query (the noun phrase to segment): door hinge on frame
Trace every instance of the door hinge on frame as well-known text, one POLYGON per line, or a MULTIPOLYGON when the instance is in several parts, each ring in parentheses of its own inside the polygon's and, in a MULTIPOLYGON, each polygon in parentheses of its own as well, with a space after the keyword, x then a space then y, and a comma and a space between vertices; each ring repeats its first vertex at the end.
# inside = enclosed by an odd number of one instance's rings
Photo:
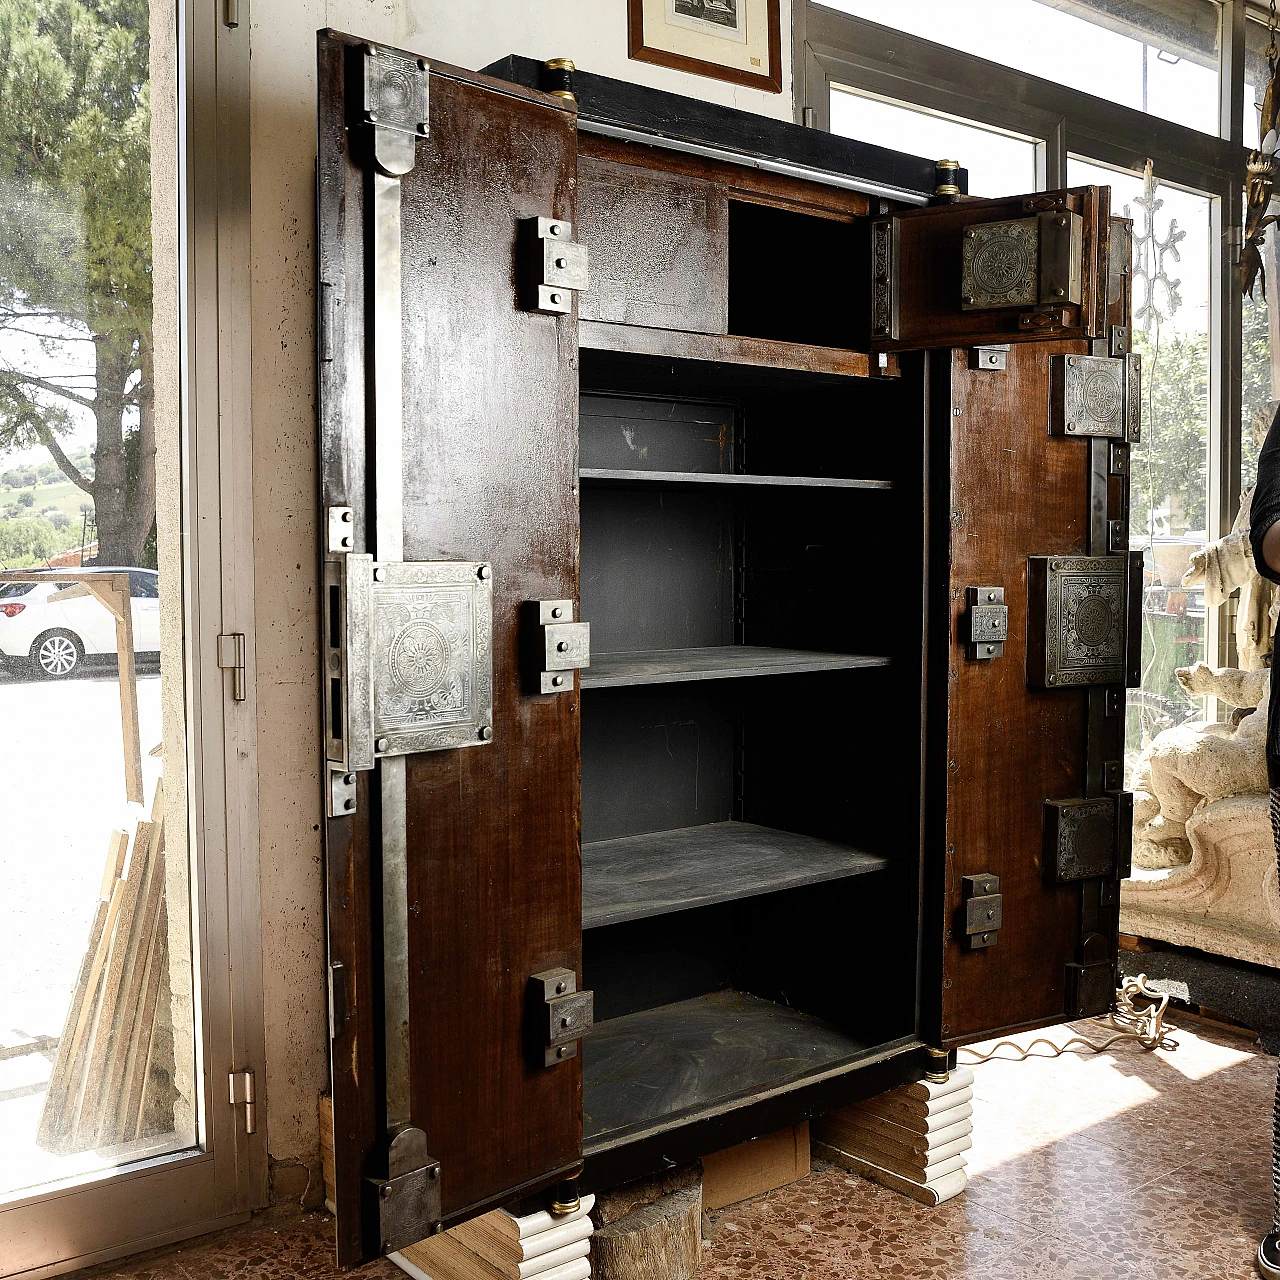
POLYGON ((251 1068, 229 1073, 229 1100, 232 1107, 244 1105, 245 1133, 251 1135, 256 1133, 256 1116, 255 1073, 251 1068))
POLYGON ((244 633, 230 633, 218 635, 217 659, 219 668, 232 671, 232 696, 234 701, 241 702, 247 700, 246 675, 246 638, 244 633))

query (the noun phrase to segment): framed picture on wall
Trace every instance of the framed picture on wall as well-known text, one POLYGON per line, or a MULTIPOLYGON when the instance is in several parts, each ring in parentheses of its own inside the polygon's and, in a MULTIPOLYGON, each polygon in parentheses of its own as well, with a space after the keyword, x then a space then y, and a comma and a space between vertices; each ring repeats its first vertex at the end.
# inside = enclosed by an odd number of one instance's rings
POLYGON ((781 92, 782 82, 779 0, 629 0, 629 54, 630 58, 773 92, 781 92))

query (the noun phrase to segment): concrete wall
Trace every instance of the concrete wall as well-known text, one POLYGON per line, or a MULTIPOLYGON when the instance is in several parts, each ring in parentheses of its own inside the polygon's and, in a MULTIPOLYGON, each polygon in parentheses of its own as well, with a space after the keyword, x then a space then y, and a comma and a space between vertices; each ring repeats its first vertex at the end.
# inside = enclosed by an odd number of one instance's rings
POLYGON ((772 95, 627 59, 626 0, 279 0, 251 0, 252 100, 253 394, 262 901, 267 1048, 267 1132, 277 1199, 305 1195, 310 1174, 312 1202, 318 1192, 316 1096, 328 1084, 317 681, 316 495, 313 336, 313 176, 315 101, 315 30, 329 26, 466 67, 478 68, 512 52, 539 58, 570 56, 581 68, 761 113, 791 118, 789 0, 782 0, 784 93, 772 95))

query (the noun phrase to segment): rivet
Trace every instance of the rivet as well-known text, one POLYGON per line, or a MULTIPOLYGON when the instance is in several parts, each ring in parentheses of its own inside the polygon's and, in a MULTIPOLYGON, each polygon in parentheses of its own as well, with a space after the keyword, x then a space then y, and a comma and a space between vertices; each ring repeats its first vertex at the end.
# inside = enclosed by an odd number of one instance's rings
POLYGON ((372 111, 368 113, 368 120, 373 123, 378 122, 379 118, 378 113, 372 111))
POLYGON ((958 408, 953 408, 953 416, 957 417, 961 416, 961 409, 957 407, 958 408))
POLYGON ((563 609, 558 606, 552 608, 551 612, 552 618, 559 618, 563 616, 563 609))
POLYGON ((1076 358, 1072 356, 1068 356, 1067 361, 1068 365, 1074 367, 1076 363, 1076 358))
POLYGON ((1057 684, 1057 675, 1050 675, 1048 678, 1048 684, 1057 684))
POLYGON ((557 983, 555 990, 557 994, 564 994, 566 990, 567 985, 563 980, 557 983))
POLYGON ((376 747, 377 751, 382 752, 387 751, 389 744, 389 740, 385 738, 381 738, 377 740, 376 747))
POLYGON ((384 1183, 380 1188, 380 1194, 381 1198, 388 1198, 391 1193, 391 1187, 387 1184, 384 1183))
POLYGON ((988 655, 994 654, 995 650, 995 646, 988 644, 986 647, 986 651, 988 655))
POLYGON ((567 1017, 562 1017, 561 1022, 561 1027, 566 1029, 570 1027, 571 1023, 570 1019, 567 1017))
POLYGON ((556 647, 558 652, 566 652, 570 646, 567 641, 559 641, 556 647))
POLYGON ((1055 287, 1052 292, 1055 297, 1065 297, 1065 290, 1060 287, 1055 287))
POLYGON ((344 803, 343 808, 347 811, 355 810, 355 805, 356 803, 354 799, 348 798, 344 803))
POLYGON ((354 773, 348 773, 344 775, 344 783, 347 785, 354 785, 356 780, 354 773))
POLYGON ((492 575, 492 571, 490 566, 486 564, 479 565, 478 572, 478 577, 482 580, 488 580, 492 575))
POLYGON ((1068 422, 1066 425, 1066 430, 1069 432, 1075 432, 1077 428, 1075 422, 1068 422))
POLYGON ((350 509, 346 509, 341 514, 341 520, 348 523, 352 522, 353 514, 350 509))
POLYGON ((438 1166, 433 1165, 429 1169, 429 1178, 434 1181, 438 1176, 439 1170, 438 1166))
POLYGON ((973 305, 975 301, 974 297, 970 296, 965 296, 962 298, 962 302, 967 305, 973 305))
POLYGON ((564 269, 567 265, 567 260, 563 257, 555 258, 555 264, 557 268, 564 269))
POLYGON ((550 301, 554 304, 560 304, 562 295, 560 293, 554 292, 550 294, 550 301))
POLYGON ((348 548, 352 546, 352 538, 349 536, 343 536, 341 539, 341 545, 348 548))
POLYGON ((482 740, 487 741, 491 740, 493 736, 493 730, 491 726, 485 725, 480 730, 479 735, 482 740))
POLYGON ((549 226, 549 233, 553 236, 559 236, 561 233, 561 227, 559 223, 553 222, 549 226))
POLYGON ((999 623, 997 619, 992 619, 990 623, 990 629, 999 629, 999 623))
POLYGON ((374 579, 380 582, 386 580, 387 572, 385 568, 379 567, 374 569, 374 579))
POLYGON ((561 1046, 557 1048, 557 1058, 564 1058, 567 1052, 567 1046, 561 1046))
POLYGON ((988 357, 988 362, 992 365, 996 365, 998 362, 998 357, 993 354, 988 357))
POLYGON ((559 687, 563 685, 563 677, 559 675, 554 675, 551 682, 554 687, 559 687))
POLYGON ((994 591, 988 593, 988 598, 989 602, 994 602, 996 599, 996 594, 994 591))

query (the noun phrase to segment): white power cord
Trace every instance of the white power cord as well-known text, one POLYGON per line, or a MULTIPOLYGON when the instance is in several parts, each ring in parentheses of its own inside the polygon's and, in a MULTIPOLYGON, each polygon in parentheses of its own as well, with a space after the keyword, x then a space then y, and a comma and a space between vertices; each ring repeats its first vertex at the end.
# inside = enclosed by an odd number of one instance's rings
POLYGON ((1040 1037, 1024 1047, 1012 1041, 1000 1041, 985 1055, 963 1046, 957 1053, 970 1055, 965 1062, 976 1065, 994 1059, 1002 1048, 1012 1049, 1018 1056, 1011 1061, 1023 1061, 1031 1057, 1056 1058, 1076 1046, 1094 1053, 1099 1053, 1120 1042, 1132 1040, 1148 1051, 1157 1049, 1174 1050, 1179 1044, 1166 1031, 1163 1024, 1170 997, 1149 986, 1145 973, 1126 979, 1117 991, 1115 1006, 1109 1014, 1095 1020, 1100 1027, 1110 1028, 1117 1033, 1100 1043, 1075 1035, 1061 1044, 1040 1037), (1032 1053, 1037 1046, 1045 1046, 1048 1052, 1032 1053))

